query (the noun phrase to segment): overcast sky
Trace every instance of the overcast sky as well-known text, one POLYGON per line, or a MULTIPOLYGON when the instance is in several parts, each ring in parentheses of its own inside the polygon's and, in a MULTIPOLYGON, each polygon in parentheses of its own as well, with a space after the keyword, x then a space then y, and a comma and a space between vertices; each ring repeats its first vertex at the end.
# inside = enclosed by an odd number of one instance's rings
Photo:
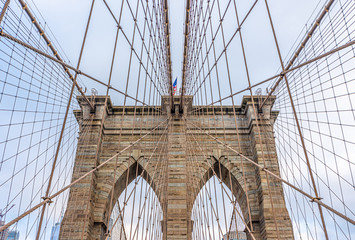
MULTIPOLYGON (((61 45, 72 64, 76 65, 87 18, 89 12, 91 1, 85 0, 50 0, 33 0, 61 45)), ((277 72, 280 66, 266 14, 264 1, 259 1, 250 17, 243 28, 244 40, 253 82, 261 81, 277 72)), ((84 55, 81 69, 106 82, 113 44, 115 25, 101 1, 96 1, 92 22, 84 55)), ((273 0, 269 2, 282 54, 285 59, 300 33, 304 34, 304 28, 313 12, 317 13, 326 1, 322 0, 318 1, 301 0, 295 1, 273 0)), ((182 69, 184 36, 185 0, 170 0, 169 5, 173 78, 178 77, 178 85, 180 88, 182 69)), ((244 16, 252 1, 237 1, 240 7, 240 19, 244 16)), ((90 90, 92 86, 98 88, 100 94, 104 94, 104 88, 99 87, 90 80, 85 80, 85 85, 90 90)), ((225 24, 226 35, 236 29, 236 22, 225 24)), ((239 53, 238 46, 230 46, 229 54, 239 53)), ((107 0, 109 5, 114 6, 117 1, 107 0)), ((128 58, 128 51, 118 56, 128 58)), ((241 82, 241 88, 246 86, 246 82, 241 82)), ((113 8, 117 16, 118 9, 113 8)), ((128 24, 125 30, 128 31, 128 24)), ((139 21, 144 19, 138 18, 139 21)), ((223 3, 228 1, 220 1, 223 3)))
MULTIPOLYGON (((35 5, 45 20, 45 24, 41 19, 42 24, 51 29, 63 51, 58 51, 67 56, 72 66, 76 66, 82 40, 91 3, 91 0, 28 0, 29 5, 34 9, 35 5)), ((242 29, 252 83, 256 83, 276 74, 280 71, 280 65, 268 19, 266 14, 264 1, 259 1, 255 8, 242 29)), ((308 28, 327 0, 314 1, 306 0, 269 0, 270 7, 283 58, 286 62, 290 57, 289 53, 293 51, 306 32, 306 25, 308 28)), ((101 0, 96 0, 91 24, 80 70, 89 74, 104 82, 108 79, 116 28, 115 24, 101 0)), ((185 0, 169 0, 170 29, 171 33, 172 75, 173 79, 178 78, 178 89, 181 83, 184 36, 185 0)), ((239 42, 236 38, 227 51, 229 53, 234 92, 248 86, 245 76, 244 65, 240 58, 241 54, 239 42)), ((124 92, 127 73, 130 49, 126 42, 120 36, 117 58, 113 75, 113 86, 124 92)), ((122 23, 123 29, 131 39, 132 32, 132 18, 125 5, 122 23)), ((128 90, 128 95, 135 96, 136 76, 139 64, 132 61, 131 80, 128 90)), ((96 88, 101 96, 106 93, 106 88, 86 78, 81 78, 81 84, 87 88, 90 95, 90 88, 96 88)), ((252 2, 248 0, 238 0, 237 3, 240 9, 240 20, 244 17, 252 2)), ((230 36, 237 27, 236 22, 228 20, 228 16, 224 24, 226 36, 230 36)), ((119 0, 107 0, 117 17, 119 13, 118 4, 119 0)), ((111 91, 110 95, 116 105, 122 105, 122 96, 111 91)), ((223 84, 226 84, 226 71, 220 69, 220 74, 223 84)), ((216 41, 217 55, 223 46, 221 41, 216 41)), ((222 97, 229 95, 227 88, 222 88, 222 97)), ((140 14, 137 22, 141 25, 144 18, 140 14)), ((219 0, 224 5, 228 0, 219 0)), ((133 6, 136 1, 131 1, 133 6)), ((218 18, 213 20, 218 23, 218 18)), ((143 99, 141 94, 138 98, 143 99)), ((217 94, 214 99, 218 99, 217 94)), ((230 104, 227 100, 225 103, 230 104)))

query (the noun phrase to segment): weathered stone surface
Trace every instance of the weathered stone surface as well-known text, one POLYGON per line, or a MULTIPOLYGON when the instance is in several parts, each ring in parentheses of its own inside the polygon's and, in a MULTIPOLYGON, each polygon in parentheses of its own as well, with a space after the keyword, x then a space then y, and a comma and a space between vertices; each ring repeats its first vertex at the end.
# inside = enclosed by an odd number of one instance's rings
MULTIPOLYGON (((110 99, 105 110, 104 107, 105 97, 97 97, 93 100, 95 104, 95 112, 91 112, 87 104, 80 97, 81 110, 74 111, 81 129, 73 175, 73 181, 81 176, 139 138, 163 121, 171 117, 171 120, 166 130, 168 132, 166 141, 160 141, 166 126, 158 129, 152 134, 143 139, 140 144, 125 152, 109 163, 71 188, 66 212, 61 226, 60 239, 104 239, 110 213, 112 210, 111 201, 115 202, 128 183, 140 175, 150 184, 157 195, 163 210, 164 216, 161 222, 164 240, 191 239, 193 228, 191 213, 196 196, 214 172, 231 190, 241 207, 244 218, 249 227, 253 225, 253 235, 257 239, 293 239, 292 225, 285 204, 281 183, 235 153, 218 144, 199 130, 186 127, 184 118, 200 127, 259 164, 279 175, 279 168, 273 134, 273 124, 278 112, 271 110, 274 98, 257 113, 258 126, 256 123, 255 114, 251 104, 251 97, 245 95, 241 106, 192 106, 192 97, 188 96, 183 101, 184 107, 180 110, 180 99, 177 95, 173 100, 165 95, 162 99, 162 106, 158 106, 154 109, 140 106, 134 107, 112 106, 110 99), (204 150, 194 149, 195 153, 193 165, 187 158, 187 137, 192 133, 204 150), (157 148, 152 160, 147 164, 147 157, 157 148), (166 151, 162 159, 158 159, 158 153, 162 150, 166 151), (248 205, 252 214, 249 218, 248 205), (102 120, 103 128, 100 134, 102 120), (236 123, 238 127, 238 135, 236 129, 236 123)), ((257 97, 254 102, 258 103, 257 97)))

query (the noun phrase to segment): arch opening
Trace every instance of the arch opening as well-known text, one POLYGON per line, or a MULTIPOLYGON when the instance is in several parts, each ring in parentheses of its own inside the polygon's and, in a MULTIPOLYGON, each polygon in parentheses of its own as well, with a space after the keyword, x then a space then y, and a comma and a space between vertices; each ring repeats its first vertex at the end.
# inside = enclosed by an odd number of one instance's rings
MULTIPOLYGON (((111 207, 110 206, 106 207, 107 225, 107 231, 109 234, 109 239, 115 239, 119 240, 134 239, 138 240, 143 239, 162 239, 162 229, 161 222, 163 219, 163 212, 159 197, 159 190, 156 189, 155 181, 151 177, 147 171, 143 171, 143 167, 135 161, 116 181, 113 191, 113 199, 111 207), (109 209, 113 210, 108 214, 109 209)), ((108 203, 112 202, 111 201, 109 196, 108 203)))
POLYGON ((247 232, 246 225, 249 225, 248 207, 246 201, 246 195, 240 183, 233 174, 230 174, 229 170, 221 163, 218 161, 224 161, 221 159, 215 162, 213 169, 211 168, 205 173, 199 184, 198 191, 193 198, 193 206, 191 212, 191 218, 193 222, 192 235, 192 239, 247 239, 247 232))
POLYGON ((226 184, 220 182, 217 176, 212 176, 201 189, 196 198, 192 209, 191 218, 193 222, 193 226, 192 239, 242 239, 246 239, 245 226, 245 220, 240 205, 226 184))

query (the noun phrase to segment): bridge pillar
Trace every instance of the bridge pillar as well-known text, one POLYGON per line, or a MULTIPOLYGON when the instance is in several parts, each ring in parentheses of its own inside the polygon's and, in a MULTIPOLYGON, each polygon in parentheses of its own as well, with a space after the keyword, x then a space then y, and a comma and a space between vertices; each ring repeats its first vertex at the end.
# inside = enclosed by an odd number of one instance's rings
POLYGON ((187 240, 187 228, 189 216, 188 217, 187 200, 187 185, 186 162, 186 157, 185 144, 186 140, 184 124, 179 114, 175 114, 169 127, 168 146, 169 151, 168 156, 168 172, 167 201, 166 225, 167 224, 166 240, 187 240))
MULTIPOLYGON (((69 197, 66 212, 62 221, 60 235, 60 239, 70 239, 74 240, 89 239, 95 239, 95 235, 101 232, 101 226, 96 225, 94 219, 94 202, 97 185, 97 174, 95 171, 93 174, 86 177, 77 184, 73 185, 70 189, 69 197)), ((85 132, 85 134, 81 133, 78 141, 76 157, 72 178, 72 182, 91 170, 99 164, 96 157, 96 152, 99 152, 103 135, 100 134, 101 124, 104 119, 106 114, 104 114, 104 118, 102 118, 102 114, 104 112, 104 101, 97 101, 95 107, 95 112, 91 113, 89 105, 85 102, 81 102, 82 114, 79 118, 79 121, 83 121, 90 122, 90 126, 86 125, 86 132, 83 128, 85 125, 79 123, 80 127, 80 132, 85 132)))
MULTIPOLYGON (((291 221, 285 203, 282 185, 282 182, 271 176, 267 176, 266 172, 256 166, 255 170, 257 197, 256 201, 259 208, 259 215, 258 224, 254 225, 259 228, 260 239, 293 239, 293 233, 291 221)), ((273 130, 273 124, 276 116, 272 117, 272 102, 265 104, 262 110, 256 109, 258 122, 258 126, 252 105, 251 98, 244 98, 246 114, 250 128, 250 138, 254 161, 280 176, 279 164, 277 156, 273 130)), ((255 99, 254 99, 255 103, 259 102, 255 99)))
POLYGON ((177 111, 179 107, 179 98, 175 98, 176 106, 173 114, 172 115, 172 120, 169 127, 168 144, 168 174, 166 198, 167 203, 166 204, 167 207, 164 219, 166 226, 164 233, 164 240, 190 240, 192 236, 191 206, 188 190, 187 181, 187 177, 186 140, 186 127, 183 119, 183 115, 188 108, 184 107, 183 112, 177 111))

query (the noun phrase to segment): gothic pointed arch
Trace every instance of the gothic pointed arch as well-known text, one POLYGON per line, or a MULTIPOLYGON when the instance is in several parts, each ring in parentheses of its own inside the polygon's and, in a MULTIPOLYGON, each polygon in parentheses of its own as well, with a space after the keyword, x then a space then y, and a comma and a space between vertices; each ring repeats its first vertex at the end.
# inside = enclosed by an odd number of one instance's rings
MULTIPOLYGON (((232 163, 227 157, 223 156, 217 158, 212 156, 208 159, 209 163, 206 167, 204 173, 199 181, 198 186, 198 191, 194 191, 192 199, 192 203, 194 204, 198 195, 202 189, 208 182, 214 176, 218 178, 219 184, 223 183, 224 188, 226 187, 229 188, 222 191, 228 192, 234 197, 236 202, 240 206, 242 215, 246 224, 250 227, 250 220, 247 201, 247 192, 245 188, 244 180, 243 175, 238 164, 232 163)), ((255 207, 253 212, 257 212, 254 210, 259 210, 255 207)), ((254 219, 258 217, 259 216, 254 216, 254 219)), ((252 199, 253 202, 256 199, 252 199)), ((256 204, 252 205, 256 206, 256 204)), ((250 198, 249 201, 250 204, 250 198)))

